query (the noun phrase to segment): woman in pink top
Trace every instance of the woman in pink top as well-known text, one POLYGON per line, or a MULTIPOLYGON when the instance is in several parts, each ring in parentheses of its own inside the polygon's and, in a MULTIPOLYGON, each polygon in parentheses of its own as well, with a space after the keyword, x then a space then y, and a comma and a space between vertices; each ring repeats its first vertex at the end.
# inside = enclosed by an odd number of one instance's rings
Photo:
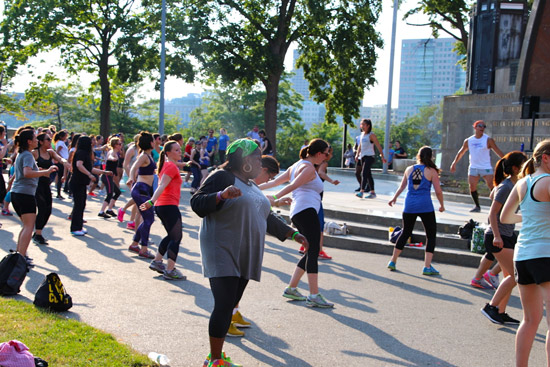
POLYGON ((180 271, 175 268, 176 261, 182 236, 182 220, 179 205, 182 181, 179 170, 176 164, 181 157, 181 146, 175 141, 168 141, 164 146, 160 156, 158 169, 160 182, 151 199, 140 206, 140 210, 145 211, 154 205, 156 214, 160 218, 163 225, 167 232, 167 236, 163 238, 159 245, 158 252, 148 268, 163 274, 164 279, 169 280, 185 280, 186 278, 180 271), (168 258, 166 267, 163 262, 163 258, 166 253, 168 258))

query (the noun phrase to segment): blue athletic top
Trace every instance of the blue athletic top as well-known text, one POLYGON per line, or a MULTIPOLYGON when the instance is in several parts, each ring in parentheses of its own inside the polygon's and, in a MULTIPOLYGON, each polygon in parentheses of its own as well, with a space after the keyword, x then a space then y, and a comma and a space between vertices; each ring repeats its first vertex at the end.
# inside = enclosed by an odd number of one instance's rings
POLYGON ((220 135, 219 139, 219 143, 218 148, 220 151, 225 151, 227 147, 229 139, 229 136, 227 135, 220 135))
POLYGON ((431 192, 432 182, 426 179, 424 174, 425 166, 421 164, 413 165, 413 169, 408 178, 408 191, 405 200, 404 213, 424 213, 433 212, 434 209, 431 197, 431 192))
POLYGON ((537 258, 550 257, 550 224, 548 220, 548 216, 550 212, 550 202, 544 202, 536 201, 532 195, 532 190, 534 186, 541 178, 550 176, 550 174, 543 174, 534 177, 530 175, 526 177, 527 190, 523 199, 520 204, 522 219, 522 225, 514 251, 514 261, 522 261, 537 258))
POLYGON ((142 166, 138 168, 138 175, 142 176, 147 175, 152 175, 154 174, 157 167, 155 162, 153 158, 148 156, 150 161, 149 165, 148 165, 144 167, 142 166))

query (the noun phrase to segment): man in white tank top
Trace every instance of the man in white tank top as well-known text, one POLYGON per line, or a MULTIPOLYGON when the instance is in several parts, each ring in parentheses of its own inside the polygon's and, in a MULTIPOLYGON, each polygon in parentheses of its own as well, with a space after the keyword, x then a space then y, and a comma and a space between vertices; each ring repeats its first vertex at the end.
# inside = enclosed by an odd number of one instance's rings
POLYGON ((493 150, 501 159, 504 154, 497 146, 494 140, 484 133, 486 126, 483 120, 478 120, 473 125, 475 134, 464 140, 463 144, 451 165, 450 170, 453 174, 456 170, 456 165, 468 150, 470 151, 469 157, 470 163, 468 173, 468 180, 470 192, 475 205, 469 212, 480 212, 479 196, 477 190, 477 184, 482 176, 491 191, 493 188, 493 169, 491 162, 490 151, 493 150))

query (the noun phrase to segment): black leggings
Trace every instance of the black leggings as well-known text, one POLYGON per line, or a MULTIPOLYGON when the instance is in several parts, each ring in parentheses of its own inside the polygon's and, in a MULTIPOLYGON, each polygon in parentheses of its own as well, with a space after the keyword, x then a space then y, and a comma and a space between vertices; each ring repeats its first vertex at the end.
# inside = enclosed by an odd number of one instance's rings
POLYGON ((314 208, 308 208, 291 217, 292 222, 301 234, 305 236, 309 243, 309 249, 304 254, 297 264, 298 267, 304 270, 308 273, 314 274, 318 273, 318 259, 320 248, 320 224, 318 214, 314 208))
POLYGON ((46 182, 40 179, 37 188, 36 192, 37 214, 35 225, 35 230, 42 230, 47 223, 52 212, 52 196, 48 177, 46 182))
POLYGON ((167 205, 165 206, 156 206, 155 209, 157 215, 161 220, 164 227, 167 232, 167 236, 162 239, 158 248, 158 252, 164 257, 165 253, 168 252, 168 258, 174 261, 176 261, 179 250, 179 246, 182 238, 182 218, 178 206, 174 205, 167 205))
POLYGON ((226 335, 231 323, 233 309, 239 302, 243 294, 249 280, 247 279, 236 277, 215 277, 209 279, 211 290, 214 297, 214 308, 211 314, 209 324, 209 337, 224 338, 226 335))
POLYGON ((374 191, 374 182, 371 171, 371 168, 375 160, 373 156, 363 156, 361 159, 361 164, 362 168, 361 175, 362 173, 361 188, 364 191, 374 191))
POLYGON ((119 188, 114 182, 113 176, 102 175, 101 180, 105 186, 106 193, 107 193, 104 201, 108 203, 110 203, 111 199, 116 201, 120 195, 121 193, 120 189, 119 188))
POLYGON ((2 170, 3 171, 2 163, 0 163, 0 204, 3 204, 4 199, 7 192, 6 189, 4 177, 2 170))
POLYGON ((70 232, 79 231, 83 229, 83 216, 86 205, 87 193, 87 185, 70 181, 70 188, 73 195, 73 207, 71 217, 71 223, 70 232))
POLYGON ((433 253, 436 245, 436 235, 437 227, 435 213, 433 210, 432 212, 422 213, 403 213, 402 216, 403 230, 396 243, 395 247, 399 250, 403 250, 404 247, 408 239, 411 235, 413 231, 416 220, 418 216, 421 218, 426 235, 426 252, 433 253))
MULTIPOLYGON (((63 184, 62 179, 64 172, 64 165, 61 163, 57 163, 56 165, 58 169, 57 171, 57 175, 56 186, 58 197, 59 195, 60 197, 63 184)), ((65 179, 68 180, 68 177, 65 179)))

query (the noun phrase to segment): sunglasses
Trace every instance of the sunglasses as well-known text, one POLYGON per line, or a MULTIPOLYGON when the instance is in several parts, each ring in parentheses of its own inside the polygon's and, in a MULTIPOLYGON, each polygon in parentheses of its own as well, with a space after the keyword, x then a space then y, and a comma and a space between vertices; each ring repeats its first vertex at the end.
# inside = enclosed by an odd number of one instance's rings
POLYGON ((478 124, 477 127, 482 128, 486 128, 486 125, 480 124, 478 124))

